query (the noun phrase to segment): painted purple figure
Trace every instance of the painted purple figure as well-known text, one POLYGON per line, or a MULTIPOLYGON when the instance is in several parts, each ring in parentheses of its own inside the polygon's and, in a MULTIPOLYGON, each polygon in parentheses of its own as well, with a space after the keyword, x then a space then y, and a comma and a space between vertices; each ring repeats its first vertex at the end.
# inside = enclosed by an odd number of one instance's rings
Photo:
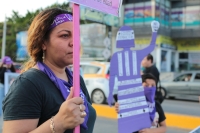
POLYGON ((157 32, 159 28, 159 22, 153 21, 151 24, 152 32, 152 36, 150 45, 144 49, 135 51, 130 48, 135 46, 134 41, 134 32, 131 27, 125 26, 121 27, 117 34, 117 48, 123 48, 123 50, 114 54, 111 59, 110 68, 110 78, 109 85, 110 91, 109 95, 108 100, 109 105, 111 105, 113 98, 113 90, 116 89, 118 90, 118 102, 120 105, 118 117, 118 133, 131 133, 151 126, 151 123, 149 114, 149 110, 144 93, 144 89, 142 86, 142 82, 140 72, 141 62, 145 56, 153 51, 155 47, 157 32))

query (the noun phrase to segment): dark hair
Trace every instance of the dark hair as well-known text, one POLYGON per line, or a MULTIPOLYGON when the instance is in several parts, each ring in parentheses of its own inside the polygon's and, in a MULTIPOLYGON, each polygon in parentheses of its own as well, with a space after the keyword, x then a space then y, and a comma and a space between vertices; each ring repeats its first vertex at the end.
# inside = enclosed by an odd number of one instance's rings
POLYGON ((142 81, 142 83, 146 81, 146 79, 153 79, 157 84, 157 80, 155 76, 150 73, 145 73, 141 75, 142 81))
POLYGON ((147 60, 151 60, 151 63, 153 63, 153 56, 150 54, 147 55, 147 60))
POLYGON ((13 64, 12 64, 10 69, 12 73, 13 72, 16 72, 16 70, 13 64))
POLYGON ((42 46, 44 43, 49 41, 49 37, 53 29, 50 29, 50 27, 54 20, 57 15, 67 13, 72 15, 73 14, 65 10, 58 8, 49 8, 51 9, 47 9, 39 13, 33 20, 29 28, 28 33, 27 46, 28 50, 27 50, 30 57, 30 58, 24 65, 22 71, 23 72, 29 69, 35 65, 38 61, 42 61, 43 52, 42 47, 42 46))

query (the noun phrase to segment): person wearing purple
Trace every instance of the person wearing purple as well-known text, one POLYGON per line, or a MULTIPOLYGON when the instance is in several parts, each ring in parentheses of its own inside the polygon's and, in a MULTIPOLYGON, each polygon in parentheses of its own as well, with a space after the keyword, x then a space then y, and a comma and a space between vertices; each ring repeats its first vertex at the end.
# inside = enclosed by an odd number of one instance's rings
MULTIPOLYGON (((157 102, 154 100, 156 87, 156 79, 153 75, 149 73, 146 73, 142 75, 142 86, 144 87, 144 91, 147 102, 148 102, 149 110, 150 117, 152 124, 150 128, 146 128, 139 131, 133 132, 136 133, 165 133, 166 131, 166 123, 165 119, 166 119, 164 112, 159 102, 157 102)), ((118 114, 120 107, 120 106, 118 102, 116 102, 115 105, 115 109, 118 114)))
POLYGON ((16 72, 15 68, 14 67, 12 59, 8 56, 4 56, 2 59, 2 63, 0 67, 0 83, 3 84, 4 84, 4 73, 7 72, 16 72))
MULTIPOLYGON (((80 97, 73 97, 73 73, 66 67, 73 64, 73 18, 72 14, 59 8, 50 8, 52 9, 47 9, 39 13, 33 20, 28 31, 28 52, 31 58, 23 65, 22 73, 12 84, 3 102, 3 121, 4 119, 3 130, 4 133, 25 133, 29 132, 34 133, 73 133, 73 131, 76 126, 80 125, 80 133, 93 133, 94 124, 96 119, 96 110, 90 105, 92 104, 86 87, 83 78, 80 76, 80 97)), ((79 71, 78 69, 73 71, 79 71)))

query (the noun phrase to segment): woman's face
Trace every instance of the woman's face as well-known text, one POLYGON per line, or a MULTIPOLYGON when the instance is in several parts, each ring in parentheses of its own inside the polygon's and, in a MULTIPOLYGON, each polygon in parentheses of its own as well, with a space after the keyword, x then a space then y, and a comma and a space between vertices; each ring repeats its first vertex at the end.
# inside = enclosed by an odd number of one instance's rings
POLYGON ((43 45, 43 50, 45 50, 45 62, 47 59, 50 63, 55 65, 59 67, 65 67, 73 63, 73 22, 65 22, 55 27, 52 31, 50 35, 49 41, 45 43, 44 47, 43 45))

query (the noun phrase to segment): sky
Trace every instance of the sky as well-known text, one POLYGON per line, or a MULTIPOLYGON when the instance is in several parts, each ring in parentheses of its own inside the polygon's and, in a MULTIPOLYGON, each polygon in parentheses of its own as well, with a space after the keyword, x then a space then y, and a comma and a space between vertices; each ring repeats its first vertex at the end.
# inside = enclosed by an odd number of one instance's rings
POLYGON ((44 8, 53 4, 56 3, 62 4, 64 2, 68 2, 68 0, 2 0, 0 6, 0 22, 3 22, 5 20, 5 16, 10 17, 12 13, 12 10, 17 11, 18 11, 19 14, 23 16, 27 13, 27 10, 31 11, 35 11, 40 8, 44 8))

